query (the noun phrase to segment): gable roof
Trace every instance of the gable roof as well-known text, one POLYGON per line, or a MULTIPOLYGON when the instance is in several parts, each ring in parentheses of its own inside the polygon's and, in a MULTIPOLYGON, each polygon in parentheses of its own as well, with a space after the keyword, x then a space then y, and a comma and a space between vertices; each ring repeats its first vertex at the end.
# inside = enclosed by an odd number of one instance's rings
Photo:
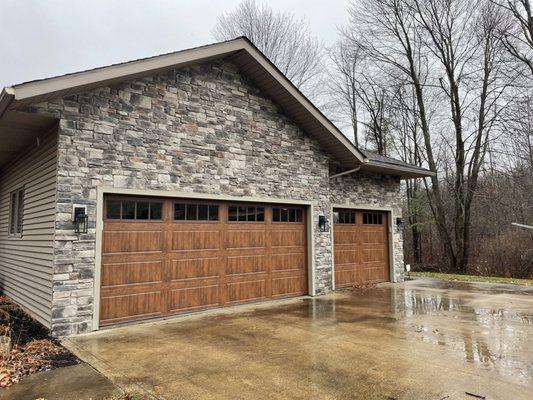
MULTIPOLYGON (((339 129, 312 104, 252 43, 244 37, 180 51, 64 75, 17 84, 6 88, 0 94, 0 121, 6 113, 36 103, 108 85, 122 81, 150 75, 174 68, 178 68, 217 59, 226 59, 234 64, 257 85, 262 92, 269 97, 292 119, 305 131, 319 142, 327 152, 346 168, 351 168, 361 165, 364 170, 369 160, 366 155, 350 142, 339 129)), ((426 176, 432 172, 421 169, 420 173, 426 176)), ((397 175, 402 175, 402 171, 398 171, 397 175)))

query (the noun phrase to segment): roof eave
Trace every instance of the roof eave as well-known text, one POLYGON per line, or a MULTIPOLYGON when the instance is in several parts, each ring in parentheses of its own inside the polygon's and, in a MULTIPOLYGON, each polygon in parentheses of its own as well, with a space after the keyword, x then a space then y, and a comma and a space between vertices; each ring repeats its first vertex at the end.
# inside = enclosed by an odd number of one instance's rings
POLYGON ((370 160, 361 166, 363 171, 376 172, 392 175, 398 176, 405 179, 416 178, 420 178, 436 176, 435 172, 422 168, 410 167, 377 162, 370 160))
POLYGON ((10 104, 11 104, 15 97, 15 92, 13 88, 11 87, 5 87, 0 93, 0 119, 2 116, 8 108, 10 104))
POLYGON ((162 55, 101 67, 79 72, 12 85, 15 92, 15 100, 22 100, 61 91, 65 89, 81 88, 88 84, 103 82, 115 79, 127 79, 138 74, 147 74, 179 64, 197 63, 237 51, 242 49, 240 42, 246 43, 241 39, 213 44, 162 55))

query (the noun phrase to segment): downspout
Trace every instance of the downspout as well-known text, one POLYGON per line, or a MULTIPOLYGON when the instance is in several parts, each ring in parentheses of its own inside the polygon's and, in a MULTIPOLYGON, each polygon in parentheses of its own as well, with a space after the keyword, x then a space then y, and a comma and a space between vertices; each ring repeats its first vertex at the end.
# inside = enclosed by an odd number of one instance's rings
POLYGON ((358 167, 353 169, 349 170, 336 174, 330 176, 329 179, 331 179, 342 176, 356 172, 360 170, 361 166, 359 165, 358 167))
POLYGON ((14 99, 15 95, 15 90, 11 87, 5 87, 0 94, 0 118, 2 117, 7 109, 14 99))

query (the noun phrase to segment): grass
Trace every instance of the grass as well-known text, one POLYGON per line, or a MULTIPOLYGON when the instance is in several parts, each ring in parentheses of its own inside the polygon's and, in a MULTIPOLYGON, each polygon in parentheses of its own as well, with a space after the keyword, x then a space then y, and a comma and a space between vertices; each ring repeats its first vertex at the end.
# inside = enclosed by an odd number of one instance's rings
POLYGON ((477 282, 503 283, 510 284, 524 285, 528 286, 533 285, 533 279, 522 279, 512 278, 496 277, 492 277, 469 275, 455 274, 435 272, 411 272, 411 276, 416 277, 422 277, 456 281, 477 282))

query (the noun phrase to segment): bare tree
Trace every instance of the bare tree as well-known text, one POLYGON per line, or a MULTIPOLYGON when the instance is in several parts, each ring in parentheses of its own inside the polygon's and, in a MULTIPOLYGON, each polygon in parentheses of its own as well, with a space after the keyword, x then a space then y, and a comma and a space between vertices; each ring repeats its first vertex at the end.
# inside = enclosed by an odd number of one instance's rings
MULTIPOLYGON (((412 87, 401 82, 397 86, 393 102, 394 108, 393 110, 392 129, 395 133, 392 137, 393 141, 392 145, 396 153, 402 161, 414 165, 423 166, 423 159, 422 146, 419 120, 417 112, 417 105, 416 96, 412 87)), ((420 179, 406 179, 406 208, 407 228, 410 228, 413 262, 417 265, 422 264, 422 216, 425 201, 420 179)))
POLYGON ((433 177, 426 186, 431 208, 450 263, 450 270, 464 272, 469 260, 470 211, 476 190, 480 170, 484 162, 491 129, 499 114, 500 96, 507 86, 502 71, 502 48, 496 39, 495 33, 499 28, 500 19, 494 8, 486 1, 475 3, 465 0, 362 0, 353 3, 350 9, 352 29, 359 30, 365 52, 379 65, 385 65, 383 72, 386 77, 396 75, 413 87, 416 100, 416 116, 424 145, 425 159, 432 171, 439 171, 439 162, 436 155, 439 151, 450 158, 441 161, 440 167, 444 169, 444 178, 433 177), (438 126, 431 126, 426 105, 432 101, 439 101, 441 116, 438 126), (442 196, 442 186, 451 183, 453 197, 450 205, 442 196), (434 146, 440 143, 444 145, 440 150, 434 146))
POLYGON ((289 79, 297 87, 308 95, 315 95, 317 90, 314 86, 322 72, 323 46, 319 41, 312 37, 308 22, 304 19, 296 19, 292 14, 276 12, 266 4, 253 0, 244 0, 235 10, 224 13, 218 17, 216 25, 213 30, 214 37, 218 40, 229 40, 241 36, 245 36, 253 42, 289 79))
POLYGON ((439 85, 448 101, 454 132, 453 148, 454 152, 454 211, 452 223, 453 235, 452 269, 464 272, 469 262, 471 209, 478 182, 480 169, 483 164, 489 142, 489 134, 498 112, 498 100, 507 86, 506 83, 500 81, 500 71, 502 63, 502 52, 495 34, 499 28, 501 19, 491 3, 477 4, 462 0, 415 0, 416 18, 429 37, 427 46, 439 62, 446 78, 439 77, 439 85), (471 112, 471 121, 464 120, 471 112), (477 65, 481 60, 481 70, 477 65), (469 125, 473 131, 468 132, 469 125))
MULTIPOLYGON (((422 30, 415 19, 415 13, 408 0, 362 0, 350 4, 349 12, 351 17, 350 28, 355 31, 359 30, 361 39, 366 53, 377 63, 391 67, 401 79, 412 85, 415 94, 418 120, 421 133, 424 140, 426 159, 430 170, 437 172, 437 159, 433 148, 427 106, 428 100, 426 83, 430 63, 424 48, 422 30)), ((440 235, 448 254, 452 253, 452 240, 447 227, 447 216, 441 194, 440 183, 435 175, 431 180, 427 193, 431 200, 430 203, 440 235)))
POLYGON ((388 148, 391 122, 392 102, 392 98, 391 94, 387 88, 379 82, 369 73, 362 72, 359 76, 356 88, 356 94, 367 118, 359 120, 366 129, 365 135, 367 144, 370 143, 372 148, 379 154, 386 156, 388 148))
POLYGON ((530 74, 533 75, 533 10, 530 0, 491 0, 491 2, 509 13, 514 23, 503 26, 499 33, 502 42, 511 55, 528 67, 530 74))
POLYGON ((342 40, 329 50, 329 55, 332 65, 328 81, 329 93, 331 101, 330 107, 339 119, 347 118, 350 123, 354 144, 359 147, 360 143, 358 124, 358 96, 357 92, 358 84, 358 78, 360 66, 363 60, 361 47, 356 40, 352 38, 352 40, 342 40))

